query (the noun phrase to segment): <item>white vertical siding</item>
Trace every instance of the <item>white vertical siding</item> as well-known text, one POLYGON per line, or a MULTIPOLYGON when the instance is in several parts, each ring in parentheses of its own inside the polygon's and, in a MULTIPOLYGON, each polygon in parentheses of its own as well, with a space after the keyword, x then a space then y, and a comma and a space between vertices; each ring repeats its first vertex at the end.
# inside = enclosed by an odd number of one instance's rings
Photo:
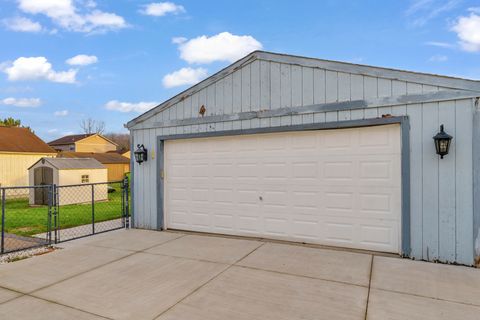
POLYGON ((422 130, 422 142, 423 140, 422 152, 423 156, 422 161, 422 181, 423 199, 422 203, 423 221, 423 257, 429 260, 438 260, 439 256, 438 249, 439 249, 438 218, 438 188, 439 184, 438 177, 438 160, 432 138, 435 133, 438 132, 438 103, 428 103, 423 105, 422 110, 423 115, 422 130))
MULTIPOLYGON (((450 196, 455 194, 456 190, 456 178, 455 174, 456 162, 456 143, 452 143, 449 155, 438 161, 438 175, 439 179, 438 190, 438 204, 439 210, 438 214, 439 226, 439 260, 453 262, 456 258, 455 254, 456 252, 456 197, 450 196)), ((455 118, 456 109, 453 101, 439 102, 438 123, 445 125, 445 129, 449 132, 456 127, 455 118)))
POLYGON ((455 116, 456 126, 450 130, 456 138, 455 142, 456 144, 456 180, 455 178, 456 192, 455 196, 457 212, 456 213, 456 257, 457 261, 465 262, 472 260, 473 246, 473 189, 473 174, 472 170, 473 166, 473 151, 472 147, 473 143, 472 139, 473 127, 473 105, 472 100, 461 100, 455 102, 455 116))

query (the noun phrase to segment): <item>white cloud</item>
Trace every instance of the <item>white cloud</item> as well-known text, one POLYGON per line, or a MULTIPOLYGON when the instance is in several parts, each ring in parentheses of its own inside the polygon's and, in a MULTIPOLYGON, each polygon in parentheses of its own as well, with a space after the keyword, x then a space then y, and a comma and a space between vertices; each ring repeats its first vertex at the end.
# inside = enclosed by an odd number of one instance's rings
POLYGON ((429 7, 434 1, 435 0, 415 0, 411 1, 411 4, 407 9, 405 13, 407 15, 411 15, 416 13, 417 12, 429 7))
POLYGON ((467 9, 469 10, 468 11, 475 13, 476 13, 480 14, 480 7, 471 7, 467 9))
POLYGON ((127 27, 126 20, 125 22, 124 18, 113 13, 108 13, 96 10, 91 13, 85 16, 86 22, 84 28, 87 32, 93 31, 98 28, 102 30, 96 30, 102 32, 103 31, 110 30, 119 29, 127 27))
POLYGON ((472 11, 469 16, 461 16, 456 22, 452 28, 453 31, 457 33, 458 39, 459 37, 461 47, 466 51, 472 52, 476 52, 480 51, 480 15, 478 15, 472 11))
POLYGON ((0 101, 1 104, 7 105, 24 108, 35 107, 37 107, 41 105, 41 99, 37 98, 18 98, 8 97, 0 101))
POLYGON ((199 82, 204 79, 207 75, 207 70, 203 68, 194 68, 186 67, 168 74, 164 76, 162 81, 165 88, 170 88, 185 85, 193 85, 199 82))
POLYGON ((412 17, 411 25, 415 27, 421 27, 428 23, 431 20, 444 13, 452 10, 460 4, 462 0, 413 0, 410 5, 405 12, 406 16, 412 17))
POLYGON ((216 61, 222 61, 233 62, 253 51, 262 49, 262 44, 251 36, 247 35, 240 36, 232 34, 228 32, 222 32, 222 33, 209 37, 204 35, 184 42, 179 45, 180 57, 189 63, 210 63, 216 61))
POLYGON ((7 67, 5 67, 2 71, 6 73, 9 81, 36 80, 42 80, 40 79, 61 83, 75 83, 77 70, 72 69, 65 71, 58 72, 53 70, 52 66, 45 57, 20 57, 7 67))
POLYGON ((430 41, 425 43, 426 45, 438 47, 445 48, 452 48, 455 46, 449 43, 436 41, 430 41))
POLYGON ((429 59, 430 62, 444 62, 448 60, 448 57, 444 55, 433 55, 435 56, 431 56, 429 59))
POLYGON ((96 56, 92 55, 88 56, 90 55, 79 54, 81 55, 77 55, 71 58, 66 60, 66 63, 70 65, 77 66, 84 66, 96 63, 98 62, 98 58, 96 56))
POLYGON ((60 117, 64 117, 68 115, 69 113, 69 111, 67 110, 58 110, 60 111, 55 111, 54 114, 54 116, 60 117))
POLYGON ((49 133, 54 133, 58 132, 58 129, 52 128, 54 129, 50 129, 46 131, 49 133))
POLYGON ((188 39, 184 37, 176 37, 172 38, 172 43, 175 44, 180 44, 186 42, 188 39))
POLYGON ((9 29, 13 31, 24 32, 30 32, 35 33, 40 32, 43 30, 41 25, 37 22, 35 22, 27 18, 23 17, 15 17, 17 18, 6 19, 3 21, 5 26, 9 29))
POLYGON ((185 9, 182 5, 178 5, 174 3, 170 2, 161 2, 157 3, 152 3, 145 5, 141 11, 139 11, 143 14, 153 16, 164 16, 167 14, 175 14, 184 13, 185 9))
POLYGON ((19 9, 26 13, 35 15, 40 14, 44 15, 50 18, 54 23, 63 28, 70 31, 81 32, 104 32, 124 28, 128 26, 124 18, 113 13, 108 13, 95 9, 96 5, 93 1, 82 2, 70 0, 18 0, 19 9), (82 5, 77 8, 76 4, 82 5))
POLYGON ((139 102, 135 103, 127 102, 122 102, 115 100, 111 100, 105 104, 105 108, 108 110, 112 110, 126 113, 129 112, 133 112, 142 113, 147 111, 159 104, 156 102, 139 102))

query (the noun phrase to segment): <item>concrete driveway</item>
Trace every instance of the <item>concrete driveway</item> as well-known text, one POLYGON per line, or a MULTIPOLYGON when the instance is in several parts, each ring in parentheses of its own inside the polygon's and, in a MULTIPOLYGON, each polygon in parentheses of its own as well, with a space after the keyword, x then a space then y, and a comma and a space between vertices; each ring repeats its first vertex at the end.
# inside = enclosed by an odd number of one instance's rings
POLYGON ((368 254, 259 241, 178 233, 135 230, 120 230, 63 244, 64 249, 40 256, 0 266, 0 319, 177 319, 186 320, 209 319, 219 320, 256 319, 288 320, 299 319, 480 319, 480 269, 411 261, 392 257, 373 256, 368 254))

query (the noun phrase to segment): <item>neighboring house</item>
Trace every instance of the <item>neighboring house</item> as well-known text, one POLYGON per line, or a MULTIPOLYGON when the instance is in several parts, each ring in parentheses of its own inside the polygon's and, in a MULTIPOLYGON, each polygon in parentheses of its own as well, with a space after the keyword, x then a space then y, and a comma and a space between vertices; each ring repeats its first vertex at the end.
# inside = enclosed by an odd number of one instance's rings
MULTIPOLYGON (((88 202, 92 201, 92 189, 94 194, 94 201, 103 201, 108 199, 108 184, 101 184, 107 180, 107 170, 104 165, 92 158, 41 158, 28 169, 29 173, 29 182, 30 186, 54 184, 58 186, 58 197, 59 205, 63 205, 88 202), (102 183, 96 185, 92 187, 91 183, 102 183), (89 184, 84 186, 81 184, 89 184)), ((30 190, 30 195, 29 204, 36 205, 48 204, 49 196, 47 188, 34 188, 30 190)))
POLYGON ((126 158, 130 159, 131 155, 131 153, 129 149, 128 151, 127 151, 123 153, 122 152, 122 156, 126 157, 126 158))
POLYGON ((48 144, 56 150, 60 151, 87 152, 104 153, 111 151, 116 151, 118 146, 116 143, 99 134, 80 134, 76 135, 71 135, 65 136, 50 142, 48 144))
POLYGON ((60 152, 57 157, 66 158, 92 158, 103 164, 107 168, 108 174, 108 181, 120 181, 125 177, 125 173, 130 172, 130 160, 127 158, 115 152, 101 153, 77 152, 60 152))
POLYGON ((144 145, 148 152, 148 160, 132 167, 133 203, 133 225, 140 228, 155 229, 176 229, 277 239, 394 253, 415 259, 473 265, 475 253, 474 243, 480 236, 480 113, 479 108, 480 82, 458 78, 256 51, 129 122, 132 146, 144 145), (441 123, 453 138, 450 153, 442 159, 436 153, 433 137, 439 132, 441 123))
MULTIPOLYGON (((57 152, 49 146, 27 128, 13 127, 4 127, 0 126, 0 187, 21 186, 28 186, 28 168, 42 157, 55 157, 57 152)), ((17 193, 21 192, 20 189, 17 193)))

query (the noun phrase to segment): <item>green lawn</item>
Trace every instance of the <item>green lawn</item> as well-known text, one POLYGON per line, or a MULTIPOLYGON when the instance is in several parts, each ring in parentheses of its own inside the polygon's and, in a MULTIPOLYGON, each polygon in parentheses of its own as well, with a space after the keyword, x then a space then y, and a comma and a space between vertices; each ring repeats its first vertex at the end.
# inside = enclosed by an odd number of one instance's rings
MULTIPOLYGON (((5 217, 5 232, 25 236, 46 232, 48 223, 48 206, 29 206, 27 197, 20 199, 16 199, 6 200, 5 217)), ((92 223, 92 208, 91 203, 82 204, 66 205, 59 207, 58 220, 58 224, 61 229, 92 223)), ((109 220, 121 218, 121 190, 119 186, 114 186, 116 191, 108 194, 108 201, 100 201, 95 203, 95 222, 99 222, 109 220)))

